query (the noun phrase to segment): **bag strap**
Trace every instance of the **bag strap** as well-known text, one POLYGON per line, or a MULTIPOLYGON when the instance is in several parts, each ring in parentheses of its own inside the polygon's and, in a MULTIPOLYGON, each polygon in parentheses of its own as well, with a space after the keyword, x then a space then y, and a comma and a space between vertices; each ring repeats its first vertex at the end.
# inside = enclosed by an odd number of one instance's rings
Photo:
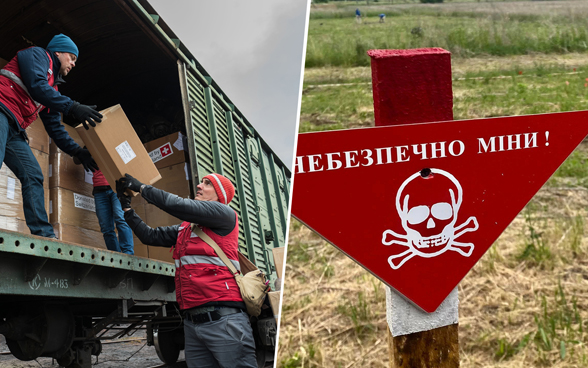
POLYGON ((229 268, 233 275, 237 275, 238 271, 229 259, 224 252, 213 239, 209 236, 196 224, 191 224, 191 228, 193 232, 197 235, 205 242, 213 248, 219 257, 223 262, 229 268))

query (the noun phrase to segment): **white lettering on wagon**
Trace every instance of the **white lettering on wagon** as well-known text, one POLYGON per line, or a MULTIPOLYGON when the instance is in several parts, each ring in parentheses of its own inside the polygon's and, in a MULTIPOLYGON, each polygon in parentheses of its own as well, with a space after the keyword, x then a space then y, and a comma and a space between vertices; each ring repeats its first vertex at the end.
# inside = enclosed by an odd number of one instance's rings
POLYGON ((38 273, 34 278, 34 279, 28 282, 29 286, 32 290, 38 290, 42 285, 44 289, 45 288, 69 289, 69 284, 68 279, 46 277, 42 278, 38 273))
POLYGON ((128 278, 120 282, 119 287, 125 289, 134 289, 133 279, 132 278, 128 278))

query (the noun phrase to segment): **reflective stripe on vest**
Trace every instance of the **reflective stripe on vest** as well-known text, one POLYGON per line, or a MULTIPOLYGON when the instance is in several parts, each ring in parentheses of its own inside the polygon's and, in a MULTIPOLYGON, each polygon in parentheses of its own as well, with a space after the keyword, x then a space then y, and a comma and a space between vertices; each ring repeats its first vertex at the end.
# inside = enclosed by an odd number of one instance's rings
MULTIPOLYGON (((210 264, 218 266, 222 266, 226 267, 225 263, 218 257, 198 255, 188 255, 183 257, 179 260, 175 260, 176 268, 180 268, 180 265, 196 264, 210 264)), ((236 269, 240 271, 240 266, 239 262, 234 260, 230 260, 233 265, 234 265, 236 269)))
POLYGON ((12 81, 24 90, 25 92, 34 103, 36 107, 40 107, 40 103, 39 103, 32 98, 28 90, 21 79, 15 74, 12 72, 4 69, 0 69, 0 75, 4 76, 11 80, 12 81))

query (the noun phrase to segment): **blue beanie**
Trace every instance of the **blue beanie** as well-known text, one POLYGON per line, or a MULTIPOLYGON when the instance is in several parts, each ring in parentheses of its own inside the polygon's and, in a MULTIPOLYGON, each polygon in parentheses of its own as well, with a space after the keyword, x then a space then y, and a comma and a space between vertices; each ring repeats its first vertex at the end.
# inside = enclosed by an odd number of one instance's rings
POLYGON ((78 48, 74 42, 67 36, 63 34, 58 35, 54 36, 47 46, 47 50, 54 52, 67 52, 73 54, 77 57, 79 56, 78 48))

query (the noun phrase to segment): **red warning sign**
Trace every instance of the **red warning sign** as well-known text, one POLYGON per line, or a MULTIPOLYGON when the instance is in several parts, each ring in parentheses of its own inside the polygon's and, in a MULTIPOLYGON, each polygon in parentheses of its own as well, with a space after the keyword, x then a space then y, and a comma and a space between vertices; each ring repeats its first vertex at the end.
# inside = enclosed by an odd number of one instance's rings
POLYGON ((419 124, 300 134, 298 140, 292 208, 293 215, 376 276, 427 312, 435 310, 588 133, 588 111, 578 112, 419 124))

